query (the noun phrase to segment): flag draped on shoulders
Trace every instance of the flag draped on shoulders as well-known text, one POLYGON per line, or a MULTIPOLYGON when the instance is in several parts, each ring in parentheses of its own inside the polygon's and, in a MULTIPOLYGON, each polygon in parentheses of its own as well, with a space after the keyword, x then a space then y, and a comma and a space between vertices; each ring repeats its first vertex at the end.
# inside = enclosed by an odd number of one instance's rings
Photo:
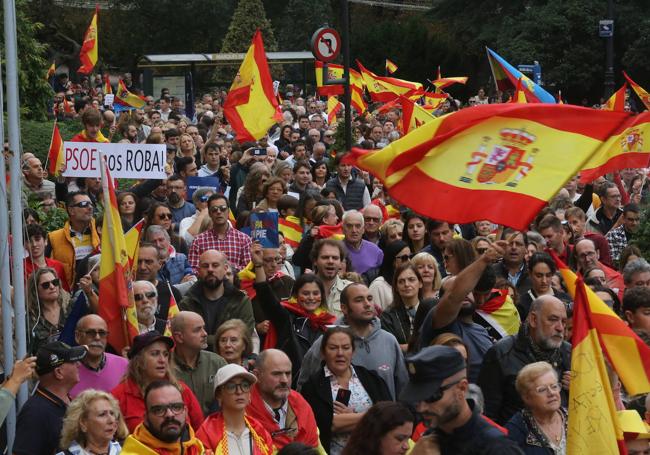
POLYGON ((522 88, 526 95, 528 102, 533 103, 551 103, 555 104, 556 102, 552 95, 550 94, 537 84, 510 64, 495 52, 486 47, 488 58, 496 85, 498 90, 504 91, 516 88, 518 79, 522 79, 522 88))
POLYGON ((80 68, 77 71, 82 74, 90 74, 97 63, 98 57, 98 16, 99 8, 97 5, 90 24, 85 34, 79 56, 81 64, 80 68))
POLYGON ((278 121, 278 102, 273 90, 273 85, 264 49, 261 30, 257 30, 254 35, 251 44, 232 84, 224 105, 224 114, 235 131, 239 142, 250 141, 255 141, 263 137, 272 125, 278 121))
POLYGON ((464 223, 484 219, 525 231, 536 214, 547 202, 628 117, 627 113, 601 111, 573 106, 537 104, 496 104, 475 106, 436 118, 380 150, 371 151, 355 148, 344 158, 347 162, 369 172, 382 181, 394 199, 423 215, 451 222, 464 223))
POLYGON ((107 323, 109 330, 108 342, 117 352, 121 352, 123 348, 130 345, 133 338, 139 333, 132 287, 132 272, 129 266, 129 258, 120 218, 114 185, 103 154, 100 154, 100 172, 102 184, 104 203, 104 216, 102 228, 101 255, 99 274, 99 314, 107 323))
POLYGON ((62 138, 56 121, 54 124, 48 155, 48 171, 51 176, 60 176, 65 165, 65 158, 62 138))
POLYGON ((624 70, 623 74, 625 78, 644 105, 646 109, 650 110, 650 94, 643 88, 631 79, 628 74, 624 70))

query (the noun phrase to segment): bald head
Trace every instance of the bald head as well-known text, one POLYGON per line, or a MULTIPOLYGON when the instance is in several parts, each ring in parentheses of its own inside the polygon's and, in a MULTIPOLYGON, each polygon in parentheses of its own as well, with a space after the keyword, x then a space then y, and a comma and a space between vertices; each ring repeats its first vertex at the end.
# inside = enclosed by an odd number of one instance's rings
POLYGON ((176 351, 181 354, 196 354, 202 350, 207 349, 207 333, 205 329, 205 324, 203 318, 197 313, 190 311, 180 311, 170 322, 172 334, 175 344, 176 351))
POLYGON ((76 325, 75 334, 75 340, 78 345, 85 345, 88 349, 85 361, 91 364, 102 359, 107 344, 108 328, 106 321, 96 314, 91 314, 81 317, 76 325))
POLYGON ((261 352, 257 359, 254 372, 258 380, 257 385, 263 400, 273 408, 278 408, 286 401, 291 391, 290 387, 292 379, 292 364, 288 356, 282 351, 275 349, 269 349, 261 352))
POLYGON ((183 332, 186 326, 189 326, 195 323, 203 323, 203 318, 198 313, 191 311, 180 311, 170 322, 170 327, 172 332, 183 332))
POLYGON ((227 259, 224 254, 216 250, 207 250, 199 257, 199 265, 198 276, 204 287, 204 292, 207 290, 216 290, 222 285, 227 269, 226 265, 227 259))
POLYGON ((88 314, 79 319, 76 326, 76 330, 84 330, 92 326, 93 328, 98 327, 107 330, 107 324, 103 318, 98 315, 94 314, 88 314))
POLYGON ((559 299, 551 295, 543 295, 532 301, 530 312, 528 318, 528 322, 533 340, 539 347, 545 350, 558 349, 564 340, 564 335, 567 318, 567 313, 565 304, 559 299))
POLYGON ((261 352, 258 356, 255 363, 255 369, 259 371, 263 371, 268 364, 286 361, 291 365, 291 362, 289 358, 286 353, 278 349, 266 349, 261 352))

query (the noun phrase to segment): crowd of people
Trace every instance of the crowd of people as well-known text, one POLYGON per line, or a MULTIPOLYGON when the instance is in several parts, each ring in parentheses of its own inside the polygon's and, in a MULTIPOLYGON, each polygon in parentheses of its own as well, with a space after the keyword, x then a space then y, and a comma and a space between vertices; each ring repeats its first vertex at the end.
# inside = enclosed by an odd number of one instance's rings
MULTIPOLYGON (((0 420, 6 416, 20 384, 29 381, 34 391, 18 415, 13 454, 291 454, 565 454, 567 450, 567 410, 571 363, 572 301, 550 252, 583 276, 587 285, 643 339, 650 343, 650 265, 634 243, 646 194, 646 169, 628 169, 583 185, 573 177, 523 233, 483 220, 461 225, 428 218, 393 200, 378 179, 343 162, 334 149, 338 124, 328 120, 324 102, 294 86, 284 87, 283 119, 256 143, 239 142, 223 113, 224 92, 206 94, 196 101, 194 118, 186 117, 182 100, 164 91, 158 100, 148 97, 146 108, 117 114, 103 105, 99 83, 74 101, 70 116, 78 115, 84 129, 70 140, 88 142, 124 141, 166 144, 168 179, 120 183, 117 199, 125 233, 144 218, 133 291, 140 334, 121 353, 108 343, 109 327, 98 313, 103 205, 101 180, 94 178, 48 178, 40 159, 30 152, 23 155, 24 193, 39 209, 24 209, 29 358, 18 361, 0 391, 0 420), (280 248, 264 248, 249 236, 250 214, 271 211, 279 215, 280 248), (58 207, 64 208, 68 218, 59 229, 46 231, 40 218, 58 207), (218 176, 218 186, 199 187, 188 197, 187 178, 218 176), (81 297, 86 302, 82 317, 71 310, 81 297), (74 332, 67 340, 65 328, 73 321, 74 332), (180 312, 169 314, 176 302, 180 312)), ((380 149, 401 136, 401 112, 395 108, 354 118, 354 144, 365 149, 380 149)), ((611 370, 610 380, 617 408, 634 422, 650 417, 650 399, 628 396, 611 370)), ((627 433, 626 442, 629 454, 650 453, 650 433, 627 433)), ((470 105, 488 102, 480 93, 470 105)), ((130 76, 124 82, 137 93, 130 76)))

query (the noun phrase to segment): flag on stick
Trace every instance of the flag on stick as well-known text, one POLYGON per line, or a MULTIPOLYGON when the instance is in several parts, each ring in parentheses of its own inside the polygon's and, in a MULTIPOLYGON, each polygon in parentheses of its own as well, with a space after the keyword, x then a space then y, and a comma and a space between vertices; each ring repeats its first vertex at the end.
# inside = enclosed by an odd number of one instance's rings
POLYGON ((388 74, 392 74, 396 72, 398 68, 396 64, 390 60, 388 59, 386 59, 386 71, 388 74))
POLYGON ((104 79, 103 86, 103 91, 104 95, 113 93, 112 86, 110 80, 110 76, 107 72, 102 79, 104 79))
POLYGON ((603 107, 604 110, 617 111, 625 111, 625 95, 627 88, 627 83, 624 83, 622 87, 618 90, 612 94, 612 96, 608 99, 603 107))
POLYGON ((357 60, 357 65, 364 80, 365 85, 368 90, 373 101, 386 102, 393 100, 401 94, 408 97, 416 95, 421 96, 423 91, 422 83, 418 83, 390 77, 381 77, 372 72, 367 69, 357 60))
POLYGON ((516 88, 517 82, 520 78, 522 81, 522 88, 526 95, 528 102, 533 103, 556 103, 555 98, 525 75, 510 64, 495 52, 486 47, 488 58, 496 85, 498 90, 504 91, 516 88))
POLYGON ((650 94, 644 89, 630 78, 628 74, 623 70, 623 75, 634 91, 640 99, 646 108, 646 109, 650 110, 650 94))
POLYGON ((98 24, 97 26, 99 8, 97 5, 90 24, 85 34, 79 57, 81 62, 81 66, 77 71, 79 73, 87 75, 91 73, 97 62, 98 58, 98 24))
POLYGON ((56 70, 55 63, 53 62, 48 69, 46 76, 46 80, 48 80, 55 75, 56 70))
POLYGON ((443 78, 441 75, 441 69, 439 65, 438 67, 437 76, 436 80, 432 81, 433 86, 434 85, 436 93, 440 93, 443 89, 454 84, 466 84, 468 77, 447 77, 443 78))
POLYGON ((62 136, 61 137, 57 122, 54 123, 54 124, 47 160, 49 164, 48 171, 51 176, 58 177, 62 172, 65 165, 65 159, 62 136))
POLYGON ((128 230, 125 235, 125 241, 127 250, 129 267, 131 269, 133 277, 137 273, 139 246, 141 236, 145 221, 144 217, 128 230))
MULTIPOLYGON (((140 97, 129 91, 123 81, 120 78, 118 85, 117 92, 115 93, 114 104, 116 107, 121 106, 127 109, 142 109, 146 105, 146 101, 140 97)), ((108 85, 110 86, 110 82, 108 85)))

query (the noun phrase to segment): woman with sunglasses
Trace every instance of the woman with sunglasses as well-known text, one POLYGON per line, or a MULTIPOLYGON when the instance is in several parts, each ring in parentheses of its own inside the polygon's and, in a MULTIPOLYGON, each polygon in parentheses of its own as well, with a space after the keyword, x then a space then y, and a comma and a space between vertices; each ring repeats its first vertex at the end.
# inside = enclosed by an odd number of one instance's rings
POLYGON ((373 302, 383 310, 389 308, 393 302, 393 289, 392 285, 395 269, 405 263, 409 262, 411 257, 411 250, 407 243, 401 240, 397 240, 384 247, 384 256, 379 271, 379 276, 370 283, 369 290, 373 298, 373 302))
POLYGON ((320 433, 321 444, 329 455, 340 455, 352 432, 371 406, 379 401, 392 401, 391 395, 385 382, 374 372, 352 363, 355 346, 354 336, 349 328, 339 326, 327 329, 323 336, 320 349, 324 364, 302 387, 301 393, 312 407, 320 433))
POLYGON ((172 224, 173 215, 170 208, 166 203, 158 202, 154 202, 149 208, 146 213, 144 231, 151 225, 159 225, 165 228, 169 234, 170 238, 170 242, 177 252, 184 254, 187 256, 189 252, 188 246, 184 239, 179 236, 173 231, 172 224))
POLYGON ((256 381, 256 377, 239 365, 233 364, 228 364, 217 371, 215 379, 215 398, 219 403, 220 411, 210 415, 196 432, 197 438, 202 441, 207 450, 211 450, 216 454, 247 455, 270 455, 275 452, 272 437, 260 422, 246 415, 246 408, 250 403, 250 391, 252 386, 256 381))
POLYGON ((36 270, 27 280, 27 309, 29 313, 30 329, 31 338, 29 350, 34 356, 41 345, 58 340, 70 311, 70 296, 61 286, 61 282, 55 270, 47 266, 36 270))

